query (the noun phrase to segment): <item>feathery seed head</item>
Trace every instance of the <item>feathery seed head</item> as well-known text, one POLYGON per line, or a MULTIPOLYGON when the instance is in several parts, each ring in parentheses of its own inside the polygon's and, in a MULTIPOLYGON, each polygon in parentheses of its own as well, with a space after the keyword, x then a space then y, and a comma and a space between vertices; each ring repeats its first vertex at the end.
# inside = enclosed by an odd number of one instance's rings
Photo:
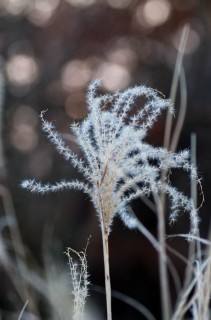
POLYGON ((89 114, 85 120, 80 123, 74 123, 71 128, 84 155, 83 159, 79 159, 65 144, 51 123, 44 119, 44 112, 41 112, 42 128, 58 151, 82 173, 87 183, 76 181, 67 182, 63 181, 54 185, 41 185, 32 180, 22 182, 22 187, 33 192, 47 192, 73 188, 82 190, 90 196, 98 214, 101 226, 108 237, 114 216, 118 213, 126 225, 130 228, 136 228, 135 220, 126 209, 131 201, 142 196, 148 197, 152 193, 157 195, 162 192, 168 193, 171 203, 170 221, 174 222, 177 218, 181 209, 189 211, 192 224, 192 231, 196 232, 198 225, 198 217, 192 201, 168 183, 161 180, 161 171, 173 168, 180 168, 189 172, 192 179, 197 177, 196 169, 190 163, 189 154, 187 150, 177 153, 170 152, 163 148, 153 147, 142 140, 163 110, 167 108, 173 113, 173 108, 170 101, 162 98, 155 90, 142 86, 127 89, 123 92, 117 92, 112 95, 97 95, 96 90, 101 81, 97 80, 89 84, 87 98, 89 114), (143 107, 134 109, 136 98, 144 96, 147 100, 143 107), (111 109, 105 108, 107 104, 112 104, 111 109), (131 116, 131 112, 136 113, 131 116))

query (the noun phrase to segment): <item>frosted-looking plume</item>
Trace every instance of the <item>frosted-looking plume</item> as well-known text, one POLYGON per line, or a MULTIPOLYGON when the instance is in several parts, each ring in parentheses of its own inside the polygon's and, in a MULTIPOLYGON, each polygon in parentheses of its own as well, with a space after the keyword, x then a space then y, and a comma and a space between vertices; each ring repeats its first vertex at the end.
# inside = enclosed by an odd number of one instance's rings
POLYGON ((81 123, 74 123, 71 128, 83 153, 82 160, 65 144, 61 136, 55 129, 52 123, 45 120, 43 111, 41 114, 42 128, 61 155, 83 174, 85 181, 64 181, 58 182, 54 185, 48 184, 44 185, 34 180, 27 180, 22 182, 22 187, 36 193, 56 192, 65 189, 73 189, 82 190, 89 195, 96 209, 100 221, 100 225, 108 237, 114 218, 117 214, 129 228, 136 228, 136 221, 127 209, 133 200, 142 196, 147 197, 151 195, 157 196, 164 192, 168 195, 170 202, 170 212, 169 216, 170 222, 175 222, 181 212, 185 211, 189 212, 191 223, 191 233, 197 233, 199 221, 197 211, 192 201, 181 192, 171 185, 169 181, 162 181, 162 171, 175 168, 187 171, 192 179, 197 178, 197 170, 191 165, 189 150, 184 150, 177 153, 172 153, 161 147, 154 147, 143 141, 148 131, 153 125, 162 111, 169 108, 170 112, 174 112, 170 101, 161 97, 157 91, 142 85, 112 94, 98 95, 96 91, 100 83, 98 80, 91 83, 88 89, 87 99, 89 114, 81 123), (144 97, 146 101, 143 106, 138 106, 138 97, 144 97))

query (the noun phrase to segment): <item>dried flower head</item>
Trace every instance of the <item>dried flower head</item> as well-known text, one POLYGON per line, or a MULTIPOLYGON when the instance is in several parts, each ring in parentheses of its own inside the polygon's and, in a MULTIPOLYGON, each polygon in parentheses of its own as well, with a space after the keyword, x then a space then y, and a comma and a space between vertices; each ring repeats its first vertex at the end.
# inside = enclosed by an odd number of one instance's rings
POLYGON ((88 296, 88 288, 90 283, 88 279, 89 278, 87 261, 86 257, 86 253, 89 240, 88 240, 87 244, 84 250, 80 252, 75 251, 71 248, 67 248, 66 254, 68 258, 72 283, 72 287, 73 287, 72 293, 74 297, 73 320, 84 320, 84 311, 86 300, 88 296), (78 262, 72 258, 73 253, 76 257, 78 261, 79 260, 78 262))
POLYGON ((180 192, 167 181, 163 181, 161 176, 163 171, 175 168, 180 168, 189 172, 191 180, 197 177, 196 169, 190 164, 190 155, 188 149, 178 153, 170 152, 163 148, 154 147, 143 141, 147 133, 163 110, 168 108, 173 112, 170 101, 162 98, 155 90, 142 86, 127 89, 123 92, 117 92, 113 94, 97 95, 96 90, 99 85, 98 80, 91 83, 88 90, 87 100, 89 111, 87 118, 80 123, 74 123, 71 128, 84 155, 83 159, 79 159, 63 141, 60 134, 56 132, 54 125, 44 119, 44 112, 41 113, 42 127, 44 131, 60 153, 76 167, 83 175, 86 181, 62 181, 52 185, 43 185, 33 180, 22 181, 22 187, 33 192, 42 193, 74 188, 82 190, 89 195, 96 209, 101 226, 108 237, 114 216, 118 214, 129 228, 136 228, 136 221, 127 210, 128 205, 135 199, 141 196, 160 195, 163 191, 169 196, 171 204, 170 222, 176 221, 181 209, 189 212, 193 234, 198 230, 198 215, 193 203, 190 199, 180 192), (142 96, 146 98, 146 102, 140 110, 135 105, 137 98, 142 96), (106 108, 107 104, 111 104, 112 108, 106 108))

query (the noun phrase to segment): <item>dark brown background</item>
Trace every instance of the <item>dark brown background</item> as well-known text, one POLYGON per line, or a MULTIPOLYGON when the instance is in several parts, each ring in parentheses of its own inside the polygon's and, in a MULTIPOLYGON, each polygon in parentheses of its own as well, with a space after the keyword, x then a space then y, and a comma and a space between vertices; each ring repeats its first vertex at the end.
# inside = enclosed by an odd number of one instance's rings
MULTIPOLYGON (((210 0, 150 0, 146 1, 130 0, 60 0, 31 1, 0 0, 0 45, 1 65, 5 75, 5 94, 2 135, 6 167, 6 175, 2 168, 2 181, 11 191, 22 236, 25 244, 42 266, 42 245, 46 230, 51 232, 50 250, 57 260, 66 261, 63 252, 67 246, 80 250, 84 245, 88 236, 92 235, 88 251, 88 260, 91 283, 104 287, 102 248, 101 239, 95 212, 89 200, 80 192, 65 192, 42 196, 33 195, 20 189, 20 181, 26 178, 34 178, 43 182, 53 182, 63 178, 68 179, 79 177, 77 173, 55 150, 40 129, 39 113, 44 109, 49 109, 45 116, 53 122, 59 131, 66 134, 67 142, 74 150, 80 153, 69 134, 69 124, 75 120, 82 120, 87 113, 85 98, 87 84, 93 79, 102 77, 102 89, 106 91, 121 89, 134 85, 145 84, 162 92, 168 97, 182 28, 187 23, 191 26, 184 59, 184 64, 188 90, 188 110, 178 149, 189 147, 191 132, 197 132, 197 153, 199 173, 203 176, 203 187, 206 201, 201 210, 201 223, 202 235, 206 236, 208 230, 209 220, 211 173, 210 167, 211 159, 211 9, 210 0)), ((136 232, 128 231, 116 217, 110 239, 110 253, 112 288, 129 295, 146 305, 159 318, 159 301, 158 270, 156 254, 144 238, 136 232)), ((145 225, 156 235, 156 217, 137 200, 132 207, 145 225)), ((113 299, 113 319, 142 319, 138 313, 113 299)), ((5 310, 21 309, 21 304, 11 297, 12 288, 5 286, 1 288, 1 307, 5 310)), ((165 117, 163 116, 151 131, 146 140, 155 145, 162 145, 165 117)), ((176 173, 174 178, 176 184, 188 194, 190 185, 186 175, 176 173)), ((183 216, 173 229, 168 229, 168 233, 186 232, 188 219, 183 216)), ((91 287, 91 296, 104 308, 104 298, 91 287)), ((185 241, 171 241, 178 248, 185 252, 185 241)), ((179 261, 175 261, 181 275, 183 265, 179 261)), ((176 108, 179 103, 178 93, 176 108)))

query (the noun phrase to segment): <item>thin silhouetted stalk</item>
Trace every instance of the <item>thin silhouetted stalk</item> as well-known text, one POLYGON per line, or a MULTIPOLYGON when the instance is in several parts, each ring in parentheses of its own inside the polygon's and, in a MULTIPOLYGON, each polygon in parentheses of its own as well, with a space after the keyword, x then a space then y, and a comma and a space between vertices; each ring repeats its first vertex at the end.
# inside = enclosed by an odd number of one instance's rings
MULTIPOLYGON (((183 57, 184 57, 184 52, 187 41, 189 30, 189 25, 186 25, 183 30, 181 39, 179 47, 179 51, 176 62, 174 70, 173 78, 171 87, 170 96, 170 100, 174 103, 176 99, 176 96, 179 79, 181 73, 183 57)), ((172 115, 169 111, 167 115, 166 124, 164 138, 164 147, 168 149, 170 145, 171 138, 172 120, 172 115)))
MULTIPOLYGON (((160 198, 156 197, 156 201, 158 213, 158 239, 161 246, 161 250, 159 256, 159 272, 160 280, 161 300, 162 318, 165 320, 169 320, 171 316, 171 299, 170 295, 168 275, 167 264, 167 255, 165 241, 166 234, 165 221, 165 206, 166 198, 165 193, 162 192, 160 198)), ((183 58, 189 30, 189 26, 185 26, 182 35, 180 43, 179 50, 173 76, 172 84, 171 88, 170 97, 172 103, 175 103, 177 89, 182 67, 182 62, 183 58)), ((171 143, 172 116, 172 115, 169 111, 167 115, 166 124, 164 138, 164 147, 169 150, 171 143)), ((162 182, 165 182, 168 170, 163 170, 162 177, 162 182)))
POLYGON ((108 236, 105 232, 104 228, 103 227, 101 228, 102 232, 103 251, 104 263, 105 282, 106 298, 107 316, 107 320, 112 320, 111 301, 111 287, 110 276, 109 257, 109 251, 108 240, 108 236))
POLYGON ((159 261, 159 266, 160 288, 161 299, 162 319, 165 320, 169 320, 171 316, 171 301, 170 294, 168 277, 167 260, 167 255, 165 241, 166 234, 165 221, 165 213, 164 208, 162 202, 160 198, 156 197, 156 203, 158 211, 158 238, 160 246, 159 261))

